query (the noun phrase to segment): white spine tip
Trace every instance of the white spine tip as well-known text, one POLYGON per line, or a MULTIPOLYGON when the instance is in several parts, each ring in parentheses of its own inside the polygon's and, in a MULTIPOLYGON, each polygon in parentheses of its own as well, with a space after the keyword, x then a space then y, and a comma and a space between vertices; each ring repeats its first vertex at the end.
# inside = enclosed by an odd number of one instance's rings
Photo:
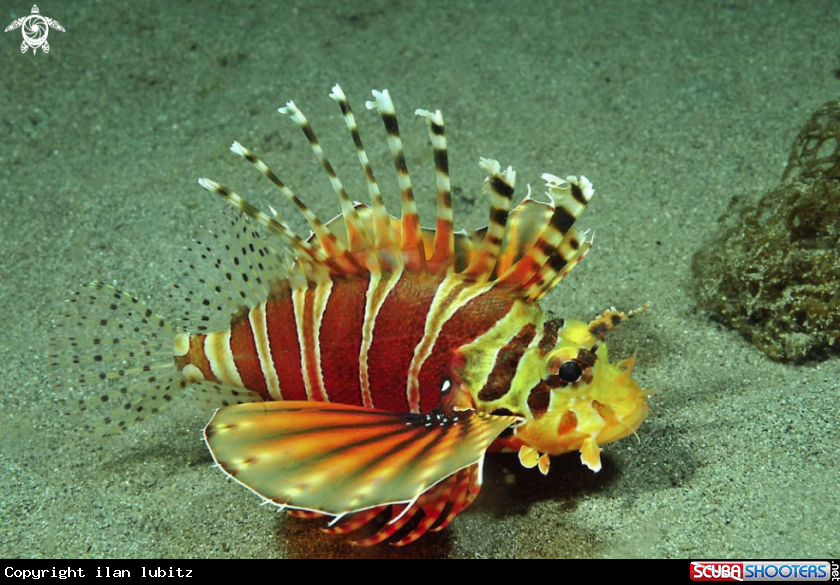
POLYGON ((485 158, 479 158, 479 166, 489 174, 492 175, 500 173, 500 164, 497 160, 493 159, 485 158))
POLYGON ((294 102, 290 100, 285 107, 281 108, 278 110, 281 114, 288 115, 297 123, 300 125, 306 122, 306 120, 302 113, 297 107, 294 102))
POLYGON ((331 98, 336 101, 346 100, 346 96, 341 88, 339 84, 335 84, 332 89, 330 95, 331 98))
POLYGON ((215 191, 219 184, 209 179, 203 178, 199 178, 198 183, 204 188, 211 191, 215 191))
POLYGON ((442 126, 443 122, 442 114, 440 110, 437 110, 433 112, 423 109, 415 109, 415 115, 419 116, 424 117, 431 123, 442 126))
POLYGON ((479 166, 488 173, 489 176, 487 181, 494 176, 501 176, 511 187, 515 187, 516 173, 510 165, 502 173, 500 164, 496 159, 479 158, 479 166))
POLYGON ((587 200, 589 200, 594 194, 594 188, 591 182, 585 176, 581 175, 580 178, 580 185, 582 189, 587 200))
POLYGON ((511 187, 515 187, 516 179, 516 173, 512 166, 508 166, 506 170, 504 175, 511 187))
POLYGON ((293 101, 289 100, 284 107, 278 108, 278 112, 284 115, 288 115, 293 116, 299 111, 293 101))
POLYGON ((388 89, 383 89, 382 91, 374 90, 371 92, 374 98, 372 101, 366 101, 365 105, 367 109, 371 110, 375 109, 381 113, 391 114, 395 112, 389 93, 388 89))
POLYGON ((546 185, 550 191, 552 191, 559 195, 563 192, 569 191, 572 184, 577 185, 581 190, 586 201, 589 201, 594 194, 594 189, 591 182, 584 176, 578 177, 574 175, 568 175, 564 180, 552 174, 545 173, 540 177, 546 181, 546 185))
POLYGON ((236 141, 234 141, 231 146, 230 149, 232 152, 240 156, 245 157, 247 153, 247 151, 241 144, 236 141))
POLYGON ((557 176, 549 173, 545 173, 540 176, 546 183, 547 186, 556 185, 561 185, 564 181, 557 176))

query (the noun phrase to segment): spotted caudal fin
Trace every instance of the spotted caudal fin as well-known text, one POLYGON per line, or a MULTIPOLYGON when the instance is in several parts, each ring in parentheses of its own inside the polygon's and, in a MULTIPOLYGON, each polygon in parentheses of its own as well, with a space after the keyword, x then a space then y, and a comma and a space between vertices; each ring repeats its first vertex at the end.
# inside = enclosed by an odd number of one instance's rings
POLYGON ((179 319, 170 322, 147 306, 136 296, 99 281, 91 282, 68 298, 63 313, 56 317, 47 357, 54 370, 58 385, 70 386, 66 414, 81 426, 101 436, 115 434, 157 413, 188 387, 196 387, 198 401, 210 409, 230 404, 260 400, 257 394, 215 382, 198 381, 176 365, 178 357, 187 354, 190 341, 186 331, 201 332, 229 328, 231 315, 264 300, 274 286, 290 276, 290 265, 258 238, 246 215, 225 213, 211 223, 179 259, 184 265, 183 273, 174 286, 171 298, 185 308, 179 319))
POLYGON ((216 463, 231 477, 270 503, 285 508, 332 516, 336 532, 349 532, 363 526, 388 507, 393 516, 383 530, 360 543, 374 544, 388 538, 417 516, 419 524, 398 542, 405 545, 427 530, 439 528, 473 500, 480 484, 480 466, 487 448, 502 431, 518 421, 517 417, 482 414, 475 410, 427 414, 393 413, 360 407, 320 402, 275 401, 266 403, 232 406, 219 410, 205 429, 205 439, 216 463))
POLYGON ((396 109, 387 90, 373 91, 373 100, 366 102, 367 108, 378 112, 384 124, 387 140, 400 191, 401 211, 399 220, 389 216, 358 129, 355 116, 345 94, 337 84, 329 95, 339 104, 366 180, 370 206, 353 203, 303 113, 290 101, 282 109, 302 130, 331 183, 342 213, 330 222, 322 222, 282 180, 256 154, 236 142, 231 150, 249 161, 289 199, 308 221, 314 235, 305 241, 294 233, 275 211, 267 215, 223 185, 204 178, 199 183, 281 238, 292 252, 296 269, 308 282, 321 282, 328 277, 407 272, 414 274, 456 274, 465 281, 503 285, 519 298, 534 300, 541 298, 583 258, 592 244, 576 232, 573 226, 593 195, 592 185, 585 177, 542 175, 547 184, 548 203, 538 202, 529 196, 516 206, 512 205, 517 173, 491 159, 481 159, 479 164, 488 174, 484 187, 489 196, 489 226, 468 233, 454 231, 446 133, 441 112, 419 109, 415 113, 426 120, 434 153, 437 193, 437 220, 434 228, 421 228, 414 192, 404 152, 396 109))
POLYGON ((173 362, 173 342, 177 333, 174 328, 135 297, 109 285, 93 281, 67 299, 67 311, 57 321, 51 341, 50 365, 77 372, 69 381, 74 396, 68 400, 68 415, 82 414, 79 424, 100 435, 114 434, 156 413, 189 385, 173 362), (96 394, 90 394, 90 387, 98 382, 103 390, 96 394))

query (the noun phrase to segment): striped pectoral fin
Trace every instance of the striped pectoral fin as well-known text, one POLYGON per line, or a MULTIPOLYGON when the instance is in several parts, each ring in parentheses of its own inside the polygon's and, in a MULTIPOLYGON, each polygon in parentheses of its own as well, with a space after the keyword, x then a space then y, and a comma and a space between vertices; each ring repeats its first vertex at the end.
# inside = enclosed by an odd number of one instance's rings
MULTIPOLYGON (((227 474, 265 499, 279 506, 316 512, 339 517, 379 506, 403 505, 402 512, 413 514, 412 508, 426 492, 450 476, 481 462, 487 448, 502 431, 520 419, 509 416, 495 416, 471 411, 422 414, 400 414, 334 403, 290 401, 234 405, 219 410, 205 429, 205 439, 216 462, 227 474)), ((475 474, 475 485, 480 484, 480 474, 475 474)), ((450 490, 442 490, 448 499, 450 490)))

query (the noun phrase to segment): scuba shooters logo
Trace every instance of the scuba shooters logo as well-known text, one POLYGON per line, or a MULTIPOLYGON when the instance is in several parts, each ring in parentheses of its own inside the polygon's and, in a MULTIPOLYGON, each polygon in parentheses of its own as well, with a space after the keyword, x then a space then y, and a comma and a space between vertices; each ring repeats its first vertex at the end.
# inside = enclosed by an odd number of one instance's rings
POLYGON ((691 561, 690 578, 693 581, 822 581, 836 580, 838 562, 818 561, 691 561))
POLYGON ((696 561, 691 563, 691 568, 690 577, 692 581, 743 581, 743 563, 737 562, 698 562, 696 561))

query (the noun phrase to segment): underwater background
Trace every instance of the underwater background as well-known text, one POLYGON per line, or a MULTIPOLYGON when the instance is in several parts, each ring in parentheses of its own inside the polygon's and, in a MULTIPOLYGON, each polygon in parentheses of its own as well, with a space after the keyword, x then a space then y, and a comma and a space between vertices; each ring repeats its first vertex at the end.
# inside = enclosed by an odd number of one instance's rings
MULTIPOLYGON (((20 54, 21 30, 0 34, 0 457, 0 557, 569 557, 840 558, 840 355, 794 365, 774 361, 740 335, 697 308, 690 260, 700 247, 713 245, 718 221, 735 194, 756 202, 779 182, 795 135, 821 103, 840 98, 840 3, 833 1, 445 1, 125 2, 81 0, 39 3, 41 14, 57 20, 66 32, 49 31, 50 52, 20 54), (339 213, 334 194, 298 128, 275 110, 291 98, 305 112, 353 197, 366 202, 366 191, 339 110, 327 95, 337 81, 352 101, 370 155, 395 210, 395 189, 380 119, 362 107, 371 89, 389 88, 396 105, 422 219, 429 226, 434 218, 434 170, 426 126, 412 115, 414 108, 442 109, 447 125, 456 227, 484 226, 488 214, 478 157, 491 157, 516 168, 520 198, 528 182, 540 193, 540 173, 585 174, 597 191, 580 224, 595 231, 595 247, 586 259, 542 304, 561 317, 589 320, 611 306, 628 311, 650 301, 651 309, 609 335, 612 359, 637 354, 635 377, 654 392, 651 415, 634 437, 604 446, 604 470, 593 475, 574 454, 554 460, 548 477, 521 468, 515 456, 488 456, 481 495, 449 528, 405 548, 356 549, 319 532, 317 522, 292 519, 259 505, 259 500, 215 470, 199 433, 209 416, 186 398, 137 428, 103 441, 85 434, 60 401, 97 388, 68 388, 43 356, 65 298, 91 278, 114 282, 174 319, 187 307, 168 296, 185 246, 225 204, 199 187, 197 177, 213 177, 264 205, 272 201, 303 234, 309 232, 265 180, 228 150, 233 139, 257 151, 325 220, 339 213)), ((32 10, 24 0, 1 0, 2 27, 32 10)))

